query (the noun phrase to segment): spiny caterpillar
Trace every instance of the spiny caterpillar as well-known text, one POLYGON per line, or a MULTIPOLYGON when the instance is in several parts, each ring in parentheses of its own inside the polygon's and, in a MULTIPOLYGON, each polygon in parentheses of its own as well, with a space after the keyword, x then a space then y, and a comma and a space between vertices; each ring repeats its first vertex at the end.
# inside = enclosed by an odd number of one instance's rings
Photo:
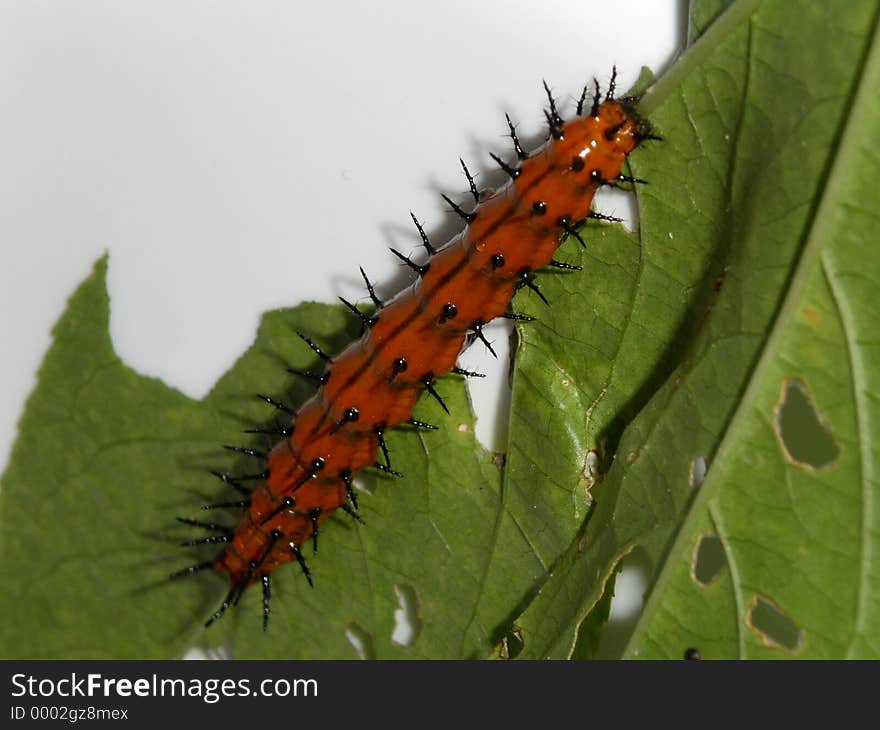
POLYGON ((296 371, 318 383, 318 391, 297 410, 264 395, 258 396, 290 418, 288 425, 254 431, 283 437, 266 453, 246 447, 227 447, 264 462, 261 470, 248 475, 215 474, 242 495, 242 500, 207 506, 241 508, 241 519, 235 528, 179 517, 180 522, 209 531, 211 536, 189 541, 184 545, 225 544, 220 557, 173 573, 172 579, 212 568, 227 574, 231 583, 227 596, 205 625, 210 625, 238 602, 248 585, 260 582, 263 592, 263 627, 268 627, 272 571, 294 559, 311 585, 312 581, 302 550, 311 539, 316 552, 319 526, 340 507, 359 520, 353 474, 369 466, 396 476, 384 437, 389 428, 406 423, 421 429, 437 428, 412 417, 413 407, 424 390, 449 412, 433 382, 450 371, 467 377, 478 375, 455 365, 460 352, 478 338, 495 354, 483 333, 484 325, 498 317, 527 322, 533 318, 510 311, 512 297, 526 286, 547 302, 536 283, 536 272, 546 266, 572 271, 581 268, 553 258, 558 248, 569 237, 586 246, 578 228, 587 219, 618 220, 592 211, 593 196, 601 186, 645 182, 621 173, 628 154, 644 139, 658 139, 637 112, 637 98, 614 99, 616 71, 603 98, 597 82, 588 108, 588 86, 579 97, 576 119, 564 122, 546 82, 548 141, 533 152, 525 152, 508 115, 507 123, 517 159, 510 163, 491 155, 510 180, 500 189, 482 193, 462 160, 473 201, 470 211, 443 195, 467 226, 443 246, 432 244, 416 217, 412 216, 428 258, 420 264, 396 250, 391 251, 418 275, 415 284, 383 303, 362 268, 361 273, 375 311, 368 315, 346 299, 341 302, 363 323, 363 337, 331 357, 306 335, 299 335, 326 365, 322 372, 296 371))

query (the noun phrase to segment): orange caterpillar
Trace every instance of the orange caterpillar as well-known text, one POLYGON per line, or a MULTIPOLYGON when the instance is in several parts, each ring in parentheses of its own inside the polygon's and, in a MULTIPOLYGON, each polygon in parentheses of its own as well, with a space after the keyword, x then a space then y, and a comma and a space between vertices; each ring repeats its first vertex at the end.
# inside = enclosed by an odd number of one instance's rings
POLYGON ((392 473, 383 434, 389 428, 405 422, 424 428, 435 428, 412 418, 413 407, 424 389, 446 407, 431 383, 447 371, 474 376, 455 364, 469 337, 483 339, 482 327, 494 318, 531 319, 507 311, 514 293, 525 285, 538 292, 534 273, 546 265, 567 269, 579 268, 552 259, 561 242, 571 236, 584 245, 577 228, 587 217, 609 219, 590 210, 594 194, 601 185, 644 182, 621 174, 627 156, 643 139, 654 138, 647 123, 638 117, 635 98, 614 99, 614 75, 603 101, 597 83, 591 106, 583 116, 587 87, 577 105, 577 118, 563 122, 547 84, 549 140, 530 154, 523 150, 508 116, 508 126, 518 160, 512 165, 492 155, 511 180, 499 190, 482 196, 462 161, 476 207, 469 213, 445 198, 468 225, 443 247, 433 247, 414 216, 429 261, 421 265, 391 250, 420 275, 414 284, 387 303, 380 302, 365 274, 364 278, 376 311, 371 317, 342 300, 364 323, 364 335, 338 355, 328 356, 307 337, 300 335, 327 365, 323 374, 301 373, 320 381, 319 390, 297 412, 262 396, 292 417, 291 425, 276 431, 285 437, 266 454, 243 448, 234 449, 266 460, 264 472, 246 477, 217 476, 246 495, 241 502, 215 506, 241 506, 241 519, 235 528, 181 518, 184 523, 218 533, 185 545, 225 543, 225 550, 216 560, 185 568, 172 578, 211 568, 227 573, 231 585, 227 597, 205 625, 221 617, 228 607, 237 603, 247 586, 260 581, 263 589, 264 630, 269 622, 270 574, 283 563, 296 559, 310 584, 311 578, 302 551, 309 539, 316 541, 320 524, 340 507, 358 517, 351 476, 360 469, 374 466, 392 473), (255 478, 259 484, 251 491, 240 482, 255 478), (381 449, 386 463, 376 461, 381 449))

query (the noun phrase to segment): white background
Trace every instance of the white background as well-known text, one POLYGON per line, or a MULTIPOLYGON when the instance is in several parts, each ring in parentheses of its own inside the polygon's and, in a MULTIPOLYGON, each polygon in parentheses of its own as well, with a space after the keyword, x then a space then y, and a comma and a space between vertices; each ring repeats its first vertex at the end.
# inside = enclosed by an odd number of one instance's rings
MULTIPOLYGON (((376 282, 402 281, 400 268, 385 248, 392 244, 408 254, 418 245, 407 211, 416 211, 437 244, 461 226, 438 197, 441 190, 464 202, 465 182, 457 159, 461 155, 475 173, 493 169, 487 152, 510 155, 503 114, 508 110, 526 139, 537 140, 544 130, 542 77, 546 79, 569 114, 583 84, 595 75, 606 83, 615 62, 625 90, 644 64, 662 72, 684 36, 683 12, 676 0, 551 0, 312 2, 250 1, 0 0, 0 439, 0 472, 5 467, 19 415, 66 299, 104 251, 110 252, 111 335, 119 356, 141 373, 157 376, 195 398, 200 398, 251 342, 262 311, 308 300, 363 299, 357 267, 362 264, 376 282)), ((493 428, 504 363, 474 393, 479 436, 491 446, 503 446, 493 428)), ((487 370, 482 346, 469 351, 466 363, 487 370)), ((506 352, 504 331, 493 336, 506 352)), ((611 201, 619 214, 626 203, 611 201)))

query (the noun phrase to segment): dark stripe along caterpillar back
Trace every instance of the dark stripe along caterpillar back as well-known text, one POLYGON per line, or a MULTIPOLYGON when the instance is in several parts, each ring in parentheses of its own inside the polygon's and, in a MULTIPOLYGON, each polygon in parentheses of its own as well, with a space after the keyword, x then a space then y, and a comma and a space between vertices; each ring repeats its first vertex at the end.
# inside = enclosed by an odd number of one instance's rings
POLYGON ((492 155, 511 180, 496 191, 482 196, 463 162, 475 206, 469 211, 443 196, 467 226, 444 246, 433 245, 413 215, 429 260, 419 265, 392 248, 392 252, 419 275, 414 284, 386 303, 379 300, 365 273, 360 270, 376 311, 369 316, 347 301, 341 300, 363 323, 364 335, 337 355, 330 356, 305 335, 299 335, 326 364, 322 373, 300 372, 320 383, 317 392, 296 411, 265 396, 259 396, 292 418, 289 425, 272 432, 284 437, 267 453, 240 447, 227 447, 263 460, 265 466, 256 473, 238 476, 217 473, 218 477, 242 494, 242 500, 209 507, 241 507, 241 519, 236 527, 180 518, 180 522, 209 531, 209 537, 189 541, 184 545, 225 544, 224 552, 215 560, 192 566, 171 575, 175 578, 211 568, 227 573, 231 584, 228 594, 206 625, 221 617, 228 607, 237 603, 248 586, 260 582, 263 590, 264 629, 268 623, 271 593, 270 574, 282 564, 296 560, 309 584, 313 583, 302 550, 310 540, 316 552, 319 526, 340 507, 359 520, 352 478, 357 471, 371 466, 394 475, 384 437, 386 430, 405 422, 427 430, 435 427, 412 418, 414 404, 425 390, 447 409, 433 384, 436 378, 451 371, 466 376, 477 375, 455 366, 459 354, 474 338, 483 340, 482 327, 497 316, 522 321, 531 319, 509 310, 515 291, 528 286, 544 299, 535 282, 535 272, 544 266, 578 269, 552 258, 560 245, 570 237, 585 245, 578 229, 586 218, 612 219, 591 211, 593 197, 599 186, 644 182, 621 173, 627 156, 642 140, 655 138, 648 123, 638 117, 635 98, 614 99, 614 75, 603 100, 597 84, 585 116, 588 88, 584 87, 574 120, 564 122, 545 83, 550 108, 544 111, 549 129, 548 141, 530 154, 523 150, 512 122, 507 120, 517 159, 510 163, 492 155))

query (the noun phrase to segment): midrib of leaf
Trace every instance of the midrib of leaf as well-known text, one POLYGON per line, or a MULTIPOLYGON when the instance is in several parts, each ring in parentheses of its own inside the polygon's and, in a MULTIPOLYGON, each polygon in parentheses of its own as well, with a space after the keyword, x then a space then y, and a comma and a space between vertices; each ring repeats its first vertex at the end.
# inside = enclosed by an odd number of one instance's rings
MULTIPOLYGON (((869 115, 869 98, 880 86, 880 25, 875 14, 874 30, 845 119, 846 123, 837 138, 842 141, 831 154, 833 162, 808 229, 807 239, 792 274, 787 290, 762 350, 753 369, 746 388, 722 434, 713 462, 722 462, 731 457, 737 446, 738 435, 746 422, 764 384, 764 377, 778 353, 788 326, 793 320, 811 274, 820 262, 824 242, 834 238, 833 211, 844 197, 848 169, 859 164, 859 130, 866 125, 869 115)), ((707 507, 707 503, 717 492, 719 485, 717 470, 710 469, 679 526, 676 537, 667 555, 680 554, 691 535, 691 528, 707 507)), ((662 599, 663 587, 675 569, 672 561, 666 560, 652 588, 641 616, 623 655, 630 656, 633 648, 638 644, 644 627, 662 599)), ((860 601, 863 594, 864 572, 867 566, 863 560, 860 575, 860 601)), ((723 17, 721 23, 732 11, 740 9, 738 5, 731 8, 723 17)), ((700 41, 707 40, 711 34, 711 29, 700 41)), ((848 345, 852 344, 845 329, 848 345)), ((712 517, 718 523, 718 514, 712 517)), ((866 511, 863 504, 863 520, 866 511)))
MULTIPOLYGON (((709 517, 720 540, 731 578, 731 589, 737 614, 735 618, 736 632, 738 651, 740 656, 745 655, 745 639, 741 619, 745 609, 745 601, 742 593, 739 567, 734 553, 730 548, 723 516, 714 505, 708 505, 709 517)), ((629 641, 631 646, 638 627, 629 641)), ((646 605, 643 615, 647 612, 649 606, 646 605)), ((628 646, 624 654, 629 652, 628 646)))
POLYGON ((877 479, 872 469, 872 461, 867 458, 864 435, 870 432, 866 420, 867 407, 861 394, 865 392, 864 383, 864 368, 859 357, 859 349, 853 346, 854 338, 852 334, 855 330, 851 308, 843 303, 848 301, 836 278, 830 275, 823 251, 821 267, 843 330, 852 377, 852 398, 855 406, 859 437, 859 473, 862 489, 862 518, 859 527, 859 551, 860 555, 859 568, 858 598, 852 638, 847 649, 847 657, 851 659, 857 638, 864 630, 865 616, 867 612, 866 598, 868 594, 865 584, 867 580, 866 572, 871 562, 871 541, 867 538, 870 527, 869 518, 874 512, 874 503, 870 484, 877 479))

